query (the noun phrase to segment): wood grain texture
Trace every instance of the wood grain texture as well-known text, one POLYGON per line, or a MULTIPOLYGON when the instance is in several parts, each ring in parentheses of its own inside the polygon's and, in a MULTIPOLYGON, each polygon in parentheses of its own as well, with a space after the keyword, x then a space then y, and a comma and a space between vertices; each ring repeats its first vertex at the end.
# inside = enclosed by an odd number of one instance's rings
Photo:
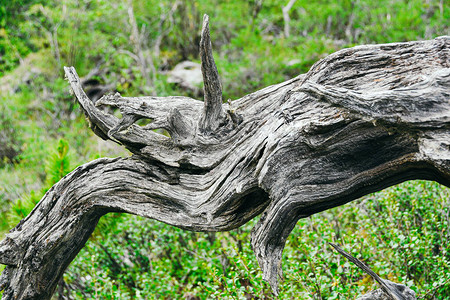
POLYGON ((222 89, 218 73, 212 53, 212 47, 209 28, 209 16, 205 14, 203 20, 202 30, 200 44, 201 70, 202 70, 204 86, 204 108, 202 116, 200 119, 199 129, 203 131, 213 131, 219 128, 225 116, 222 106, 222 89))
POLYGON ((206 16, 202 32, 202 67, 205 83, 205 102, 183 97, 122 97, 118 94, 101 98, 94 105, 84 93, 74 68, 64 68, 69 82, 89 122, 90 128, 100 137, 121 144, 134 154, 128 158, 102 158, 79 167, 52 187, 29 215, 14 228, 0 244, 0 262, 7 265, 0 278, 0 288, 4 290, 3 299, 50 299, 63 272, 84 245, 102 215, 111 212, 125 212, 158 220, 184 229, 196 231, 224 231, 239 227, 260 214, 261 218, 253 230, 251 242, 264 276, 276 294, 281 268, 281 256, 287 237, 299 219, 324 210, 341 205, 364 195, 410 179, 434 180, 450 187, 450 95, 449 36, 427 41, 361 46, 339 51, 316 63, 308 73, 279 84, 271 86, 229 103, 222 104, 219 78, 210 50, 208 20, 206 16), (122 120, 103 112, 99 106, 116 106, 122 113, 122 120), (134 123, 143 117, 153 122, 143 127, 134 123), (154 128, 165 128, 170 134, 170 138, 156 133, 154 128))

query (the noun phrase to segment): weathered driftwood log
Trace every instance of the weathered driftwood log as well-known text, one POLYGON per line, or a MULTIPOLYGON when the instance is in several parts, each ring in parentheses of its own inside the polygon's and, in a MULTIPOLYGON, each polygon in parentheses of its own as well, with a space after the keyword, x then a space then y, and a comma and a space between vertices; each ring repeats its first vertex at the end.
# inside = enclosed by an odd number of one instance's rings
POLYGON ((205 15, 202 33, 201 55, 206 97, 204 102, 184 97, 145 97, 129 98, 118 95, 101 98, 96 104, 118 107, 123 115, 122 120, 103 112, 89 100, 83 91, 74 68, 64 68, 71 86, 89 121, 90 128, 99 136, 121 144, 134 154, 128 158, 102 158, 79 167, 50 189, 32 212, 13 229, 0 244, 0 262, 7 265, 0 278, 0 286, 4 290, 3 299, 49 299, 65 269, 84 245, 101 216, 109 212, 125 212, 155 219, 185 229, 197 231, 224 231, 238 227, 262 213, 252 233, 251 243, 264 275, 276 293, 282 253, 286 239, 299 219, 353 200, 361 196, 410 179, 434 180, 450 187, 450 95, 449 36, 427 41, 361 46, 339 51, 316 63, 307 74, 261 90, 227 104, 222 104, 221 86, 211 51, 208 20, 205 15), (152 119, 152 123, 142 127, 133 123, 142 118, 152 119), (170 134, 170 138, 156 133, 154 128, 165 128, 170 134))

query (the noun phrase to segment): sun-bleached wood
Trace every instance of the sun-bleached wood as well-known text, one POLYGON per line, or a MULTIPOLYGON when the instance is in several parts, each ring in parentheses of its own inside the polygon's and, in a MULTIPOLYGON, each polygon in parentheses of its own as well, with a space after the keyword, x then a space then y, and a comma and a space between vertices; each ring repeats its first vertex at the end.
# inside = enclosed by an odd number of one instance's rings
POLYGON ((86 242, 101 216, 110 212, 130 213, 158 220, 184 229, 198 231, 224 231, 239 227, 256 216, 262 214, 251 235, 251 243, 265 278, 277 294, 282 253, 287 237, 299 219, 324 210, 341 205, 364 195, 410 179, 428 179, 450 186, 450 88, 449 37, 440 37, 433 40, 379 45, 365 45, 339 51, 316 63, 308 73, 250 94, 234 101, 222 104, 219 78, 211 53, 207 15, 202 32, 202 67, 205 83, 205 102, 183 97, 123 97, 118 94, 104 97, 93 104, 83 91, 80 80, 74 68, 65 68, 65 73, 94 133, 103 138, 119 143, 134 153, 129 158, 102 158, 80 166, 52 187, 29 215, 14 228, 0 244, 0 263, 7 265, 0 278, 0 288, 4 290, 3 299, 50 299, 63 272, 86 242), (122 120, 102 111, 100 107, 106 105, 116 107, 122 112, 122 120), (141 118, 152 119, 151 123, 143 127, 134 123, 141 118), (157 127, 169 131, 170 137, 153 132, 157 127))
POLYGON ((200 124, 199 129, 203 131, 213 131, 219 128, 223 122, 225 117, 225 114, 222 108, 222 89, 218 73, 212 53, 212 47, 209 28, 209 16, 205 14, 203 20, 202 30, 200 44, 201 70, 202 70, 204 86, 204 108, 202 116, 200 119, 200 124))

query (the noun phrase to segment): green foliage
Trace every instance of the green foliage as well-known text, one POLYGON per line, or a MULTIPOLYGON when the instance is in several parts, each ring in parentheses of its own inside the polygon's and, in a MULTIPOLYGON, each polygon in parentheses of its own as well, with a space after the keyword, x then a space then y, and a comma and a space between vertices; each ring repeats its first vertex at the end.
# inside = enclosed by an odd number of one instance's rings
POLYGON ((72 170, 70 164, 70 160, 68 155, 69 151, 69 146, 68 142, 63 139, 60 139, 56 151, 49 156, 46 163, 46 181, 47 187, 51 187, 72 170))
MULTIPOLYGON (((24 13, 32 5, 43 2, 42 0, 9 0, 0 2, 0 76, 2 76, 4 72, 11 70, 28 54, 35 49, 34 48, 30 38, 26 38, 28 33, 22 25, 27 21, 24 13)), ((46 2, 50 5, 50 0, 46 2)))
MULTIPOLYGON (((377 287, 371 278, 332 249, 328 242, 340 243, 353 255, 366 263, 382 277, 407 284, 422 297, 433 294, 436 299, 445 299, 450 292, 450 252, 448 225, 450 190, 431 182, 423 181, 411 181, 365 197, 360 200, 299 221, 288 241, 283 256, 284 281, 280 285, 280 299, 351 299, 377 287)), ((262 279, 262 275, 250 246, 250 232, 255 220, 237 230, 223 233, 192 233, 154 221, 132 216, 121 216, 120 221, 103 234, 101 239, 91 240, 72 264, 65 276, 68 291, 75 298, 133 299, 138 298, 172 299, 194 297, 198 299, 214 298, 219 299, 272 298, 270 288, 262 279)))
POLYGON ((6 106, 0 104, 0 168, 7 163, 12 163, 17 160, 17 156, 18 156, 21 150, 21 142, 16 131, 14 121, 9 110, 6 106))
MULTIPOLYGON (((285 255, 298 266, 302 273, 312 273, 313 276, 304 276, 302 279, 309 288, 311 294, 320 295, 325 299, 339 299, 339 294, 355 296, 376 287, 368 277, 327 246, 327 242, 336 242, 342 245, 355 256, 366 263, 382 277, 406 284, 423 296, 429 292, 434 294, 437 299, 445 299, 450 292, 449 267, 449 246, 446 241, 448 237, 446 230, 448 222, 447 216, 450 198, 450 191, 435 183, 423 181, 412 181, 390 188, 378 193, 365 197, 357 203, 353 203, 322 213, 322 216, 314 216, 307 220, 301 220, 294 231, 293 235, 309 235, 308 240, 290 239, 289 247, 300 250, 285 255)), ((286 261, 284 266, 295 272, 290 263, 286 261)))
POLYGON ((16 225, 24 218, 29 214, 42 197, 44 193, 40 192, 31 191, 29 195, 24 195, 22 199, 17 199, 10 209, 7 215, 7 222, 10 228, 14 227, 16 225))
POLYGON ((48 157, 45 163, 46 177, 46 185, 38 192, 33 190, 16 201, 14 203, 11 207, 6 217, 6 222, 11 227, 15 226, 22 219, 27 216, 47 191, 49 189, 63 177, 72 170, 69 154, 69 143, 63 139, 60 139, 57 148, 48 157))

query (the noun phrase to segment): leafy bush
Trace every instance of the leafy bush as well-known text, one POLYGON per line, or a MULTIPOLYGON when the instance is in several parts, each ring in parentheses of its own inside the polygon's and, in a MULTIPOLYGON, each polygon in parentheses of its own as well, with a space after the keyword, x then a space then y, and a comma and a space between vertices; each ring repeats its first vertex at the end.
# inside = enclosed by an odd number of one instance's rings
MULTIPOLYGON (((422 181, 411 181, 365 197, 355 202, 300 220, 287 242, 284 254, 283 266, 285 278, 280 284, 280 299, 352 299, 377 287, 371 278, 334 251, 328 242, 339 243, 353 255, 366 263, 381 277, 406 284, 417 292, 420 297, 433 295, 434 299, 445 299, 450 292, 450 252, 448 225, 450 190, 432 182, 422 181)), ((235 299, 253 298, 268 299, 273 298, 270 288, 262 279, 262 275, 250 246, 250 232, 255 220, 239 229, 223 233, 192 233, 154 221, 132 216, 114 216, 117 222, 88 243, 65 273, 65 293, 76 299, 92 298, 115 299, 155 298, 160 299, 204 299, 208 298, 235 299)))
POLYGON ((39 192, 31 191, 30 194, 24 196, 16 201, 11 207, 7 215, 7 222, 9 227, 13 227, 22 219, 26 217, 49 189, 63 177, 73 169, 70 164, 69 147, 68 142, 62 139, 58 143, 57 149, 50 154, 47 159, 45 164, 46 168, 46 184, 39 192))

